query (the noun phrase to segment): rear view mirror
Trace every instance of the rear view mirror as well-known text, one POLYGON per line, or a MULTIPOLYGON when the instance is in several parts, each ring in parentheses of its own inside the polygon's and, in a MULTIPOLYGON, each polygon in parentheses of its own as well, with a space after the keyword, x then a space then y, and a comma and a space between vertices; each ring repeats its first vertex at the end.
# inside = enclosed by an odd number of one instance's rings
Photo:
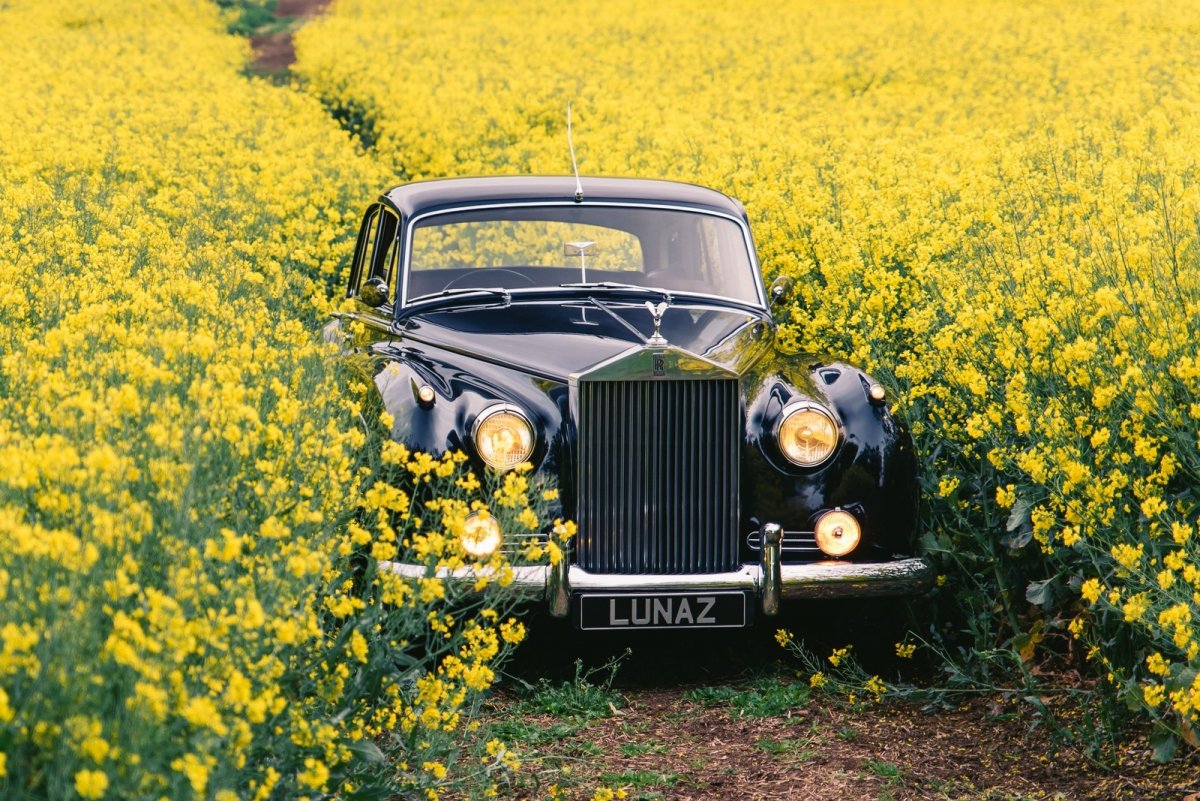
POLYGON ((783 275, 779 275, 772 283, 769 289, 769 302, 772 307, 777 306, 789 299, 795 282, 791 277, 783 275))
POLYGON ((364 281, 359 290, 357 295, 358 299, 366 305, 375 308, 382 306, 388 302, 388 286, 386 282, 380 278, 374 277, 364 281))
POLYGON ((564 255, 570 256, 574 255, 578 255, 580 259, 581 282, 586 283, 587 279, 586 274, 586 256, 590 248, 594 246, 596 242, 590 241, 575 241, 564 243, 564 255))
POLYGON ((581 256, 596 244, 592 241, 576 241, 574 242, 568 242, 564 243, 564 255, 571 256, 577 255, 581 256))

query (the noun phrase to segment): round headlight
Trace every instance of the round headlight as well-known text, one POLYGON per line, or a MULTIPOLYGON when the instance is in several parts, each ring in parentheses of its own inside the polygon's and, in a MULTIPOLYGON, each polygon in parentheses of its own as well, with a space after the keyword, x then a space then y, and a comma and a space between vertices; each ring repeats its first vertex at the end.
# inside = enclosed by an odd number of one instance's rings
POLYGON ((815 537, 818 547, 826 554, 833 557, 841 557, 853 551, 861 541, 861 528, 855 517, 849 513, 842 510, 836 510, 826 513, 818 519, 815 530, 815 537))
POLYGON ((777 432, 779 447, 786 458, 798 465, 809 467, 822 463, 831 456, 838 443, 838 427, 831 415, 822 407, 809 403, 803 403, 786 408, 777 432))
POLYGON ((473 435, 474 443, 480 456, 488 466, 504 471, 511 469, 528 460, 532 452, 534 440, 532 425, 522 413, 511 405, 499 404, 484 411, 475 421, 473 435))
POLYGON ((473 513, 467 517, 464 523, 464 529, 461 541, 464 549, 469 555, 478 559, 485 559, 490 557, 500 546, 502 539, 501 529, 495 518, 485 514, 473 513))

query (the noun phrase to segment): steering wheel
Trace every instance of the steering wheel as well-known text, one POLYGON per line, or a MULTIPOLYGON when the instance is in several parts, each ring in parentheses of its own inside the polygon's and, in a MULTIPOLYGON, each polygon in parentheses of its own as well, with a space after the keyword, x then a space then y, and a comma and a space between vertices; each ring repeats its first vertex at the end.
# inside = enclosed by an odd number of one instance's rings
POLYGON ((486 287, 495 285, 495 280, 487 277, 500 273, 511 275, 523 281, 526 285, 533 286, 536 282, 526 275, 515 270, 506 268, 475 268, 453 279, 444 285, 443 289, 450 289, 457 286, 464 287, 486 287))
POLYGON ((663 287, 663 279, 669 279, 674 277, 677 273, 667 268, 659 268, 644 273, 644 281, 647 286, 654 287, 663 287))

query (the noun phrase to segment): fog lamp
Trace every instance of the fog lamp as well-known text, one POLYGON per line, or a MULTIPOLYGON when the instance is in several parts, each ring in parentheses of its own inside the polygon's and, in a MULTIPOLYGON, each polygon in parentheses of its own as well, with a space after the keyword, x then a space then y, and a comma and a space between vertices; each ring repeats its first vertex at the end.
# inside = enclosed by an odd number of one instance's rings
POLYGON ((502 540, 502 533, 498 522, 490 514, 482 513, 472 513, 464 522, 464 527, 461 539, 463 549, 471 556, 478 559, 488 559, 499 547, 502 540))
POLYGON ((861 540, 861 528, 855 517, 844 510, 835 510, 824 514, 818 519, 815 530, 815 539, 818 546, 827 556, 838 557, 846 555, 855 549, 861 540))
POLYGON ((488 466, 503 471, 507 471, 528 460, 532 452, 534 440, 532 426, 526 417, 515 407, 508 404, 498 404, 483 411, 474 423, 473 438, 478 454, 488 466))

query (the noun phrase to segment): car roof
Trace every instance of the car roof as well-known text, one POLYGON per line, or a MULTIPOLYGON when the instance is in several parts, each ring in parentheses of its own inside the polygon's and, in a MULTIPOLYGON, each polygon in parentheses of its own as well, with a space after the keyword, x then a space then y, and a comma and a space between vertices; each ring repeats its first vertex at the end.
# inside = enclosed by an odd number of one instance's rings
MULTIPOLYGON (((409 183, 391 189, 383 195, 405 216, 445 207, 508 202, 575 202, 576 180, 574 176, 493 176, 483 177, 442 179, 409 183)), ((661 204, 703 208, 746 219, 746 212, 740 202, 714 190, 688 183, 660 180, 584 176, 581 180, 584 198, 581 204, 614 202, 640 204, 661 204)))

